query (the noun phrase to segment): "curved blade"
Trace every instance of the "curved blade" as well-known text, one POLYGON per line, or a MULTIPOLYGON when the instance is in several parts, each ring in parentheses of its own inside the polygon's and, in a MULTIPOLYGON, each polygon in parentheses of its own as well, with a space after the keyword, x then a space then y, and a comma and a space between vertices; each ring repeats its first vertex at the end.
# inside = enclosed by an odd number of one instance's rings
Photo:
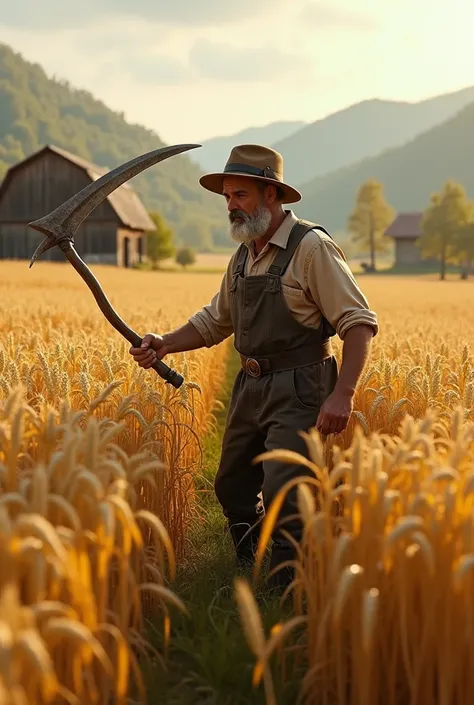
POLYGON ((31 259, 29 264, 29 268, 31 268, 36 260, 45 252, 53 247, 57 244, 53 237, 46 237, 40 244, 35 251, 31 259))
MULTIPOLYGON (((124 183, 149 167, 170 157, 201 146, 197 144, 184 144, 180 145, 169 146, 155 150, 137 157, 117 167, 90 184, 45 216, 28 224, 31 228, 39 231, 53 238, 52 244, 48 245, 42 252, 57 243, 58 240, 66 238, 72 240, 76 231, 85 218, 111 193, 124 183)), ((42 245, 37 250, 39 256, 42 245)))

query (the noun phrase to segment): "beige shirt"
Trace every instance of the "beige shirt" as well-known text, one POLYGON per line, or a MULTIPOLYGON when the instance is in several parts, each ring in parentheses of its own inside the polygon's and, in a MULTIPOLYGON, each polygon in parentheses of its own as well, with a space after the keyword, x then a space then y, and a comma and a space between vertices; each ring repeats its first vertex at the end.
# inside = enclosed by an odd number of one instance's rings
MULTIPOLYGON (((341 340, 350 327, 359 324, 367 324, 373 327, 375 336, 379 330, 376 314, 371 310, 349 267, 342 251, 334 241, 323 232, 312 230, 306 234, 298 246, 281 280, 284 297, 291 313, 302 324, 309 327, 319 327, 322 314, 331 323, 341 340)), ((218 344, 234 333, 230 313, 230 289, 237 250, 230 260, 219 290, 210 302, 188 320, 197 328, 208 347, 218 344)), ((259 254, 255 255, 253 244, 248 246, 249 252, 246 262, 245 276, 264 274, 274 259, 279 248, 286 248, 291 230, 297 219, 292 211, 287 211, 287 217, 259 254)))

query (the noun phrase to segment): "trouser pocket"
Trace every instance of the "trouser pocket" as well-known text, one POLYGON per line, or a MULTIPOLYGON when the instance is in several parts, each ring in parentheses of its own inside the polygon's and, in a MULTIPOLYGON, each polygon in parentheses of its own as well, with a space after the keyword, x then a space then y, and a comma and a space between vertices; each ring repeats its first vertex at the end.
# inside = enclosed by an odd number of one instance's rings
POLYGON ((289 371, 289 381, 293 398, 301 408, 306 409, 315 410, 319 409, 322 403, 323 384, 322 383, 322 371, 320 363, 304 367, 298 367, 289 371))

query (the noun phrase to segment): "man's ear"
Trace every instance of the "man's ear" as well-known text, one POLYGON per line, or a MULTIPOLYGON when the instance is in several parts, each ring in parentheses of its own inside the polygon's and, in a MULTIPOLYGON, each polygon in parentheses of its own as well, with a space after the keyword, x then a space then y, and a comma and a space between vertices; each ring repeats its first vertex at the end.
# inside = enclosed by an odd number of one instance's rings
POLYGON ((267 200, 269 204, 274 204, 277 199, 277 191, 276 187, 272 184, 267 184, 266 189, 267 200))

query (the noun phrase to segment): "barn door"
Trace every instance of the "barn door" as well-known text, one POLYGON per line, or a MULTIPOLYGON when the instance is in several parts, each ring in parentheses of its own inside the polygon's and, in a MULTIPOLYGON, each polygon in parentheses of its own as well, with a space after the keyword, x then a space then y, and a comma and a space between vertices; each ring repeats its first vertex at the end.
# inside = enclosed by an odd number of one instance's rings
POLYGON ((126 237, 124 238, 123 249, 123 266, 127 268, 129 267, 130 253, 130 238, 126 237))

